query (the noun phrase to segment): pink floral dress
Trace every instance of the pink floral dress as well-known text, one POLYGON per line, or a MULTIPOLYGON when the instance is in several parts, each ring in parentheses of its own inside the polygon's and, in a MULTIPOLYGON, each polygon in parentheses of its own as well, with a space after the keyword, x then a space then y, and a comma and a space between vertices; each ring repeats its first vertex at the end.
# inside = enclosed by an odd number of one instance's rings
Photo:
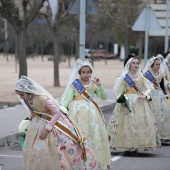
POLYGON ((74 134, 77 135, 74 127, 72 123, 67 116, 60 112, 58 108, 44 95, 39 95, 35 97, 32 105, 29 107, 33 109, 31 110, 46 113, 52 113, 52 119, 47 123, 44 118, 37 117, 31 113, 31 117, 32 119, 27 131, 24 145, 23 150, 23 165, 26 170, 88 170, 93 170, 97 169, 97 160, 87 142, 86 140, 84 144, 87 158, 86 161, 84 159, 83 150, 80 144, 75 141, 62 131, 58 129, 55 125, 56 121, 59 121, 74 134), (51 132, 47 136, 43 141, 39 137, 43 128, 45 128, 51 132))

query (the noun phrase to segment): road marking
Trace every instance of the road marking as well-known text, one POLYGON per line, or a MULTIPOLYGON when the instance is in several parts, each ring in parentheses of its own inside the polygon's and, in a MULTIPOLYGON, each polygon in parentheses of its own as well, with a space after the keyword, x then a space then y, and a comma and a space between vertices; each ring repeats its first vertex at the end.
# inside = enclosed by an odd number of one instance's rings
POLYGON ((0 155, 0 157, 10 157, 19 158, 24 156, 20 156, 10 155, 0 155))
POLYGON ((114 156, 111 160, 111 161, 115 161, 121 158, 123 156, 114 156))
POLYGON ((15 110, 17 108, 13 107, 8 107, 10 108, 5 108, 3 109, 11 110, 15 110))

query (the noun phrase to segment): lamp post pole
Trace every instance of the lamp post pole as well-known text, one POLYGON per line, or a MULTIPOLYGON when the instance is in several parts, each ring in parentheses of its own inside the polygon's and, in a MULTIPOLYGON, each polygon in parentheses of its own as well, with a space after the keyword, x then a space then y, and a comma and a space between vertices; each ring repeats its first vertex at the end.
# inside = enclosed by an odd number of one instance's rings
POLYGON ((169 42, 168 43, 169 35, 169 0, 166 0, 166 28, 165 41, 165 50, 164 48, 165 52, 168 50, 169 42))
POLYGON ((85 55, 84 57, 85 47, 85 37, 86 29, 85 31, 86 23, 86 0, 80 0, 80 26, 79 41, 79 57, 80 59, 84 59, 85 55))

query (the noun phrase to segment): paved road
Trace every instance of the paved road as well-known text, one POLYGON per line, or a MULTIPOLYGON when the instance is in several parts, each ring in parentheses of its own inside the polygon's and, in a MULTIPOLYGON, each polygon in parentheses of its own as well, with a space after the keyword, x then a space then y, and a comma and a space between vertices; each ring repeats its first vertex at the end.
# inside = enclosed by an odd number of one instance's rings
MULTIPOLYGON (((155 151, 149 152, 141 152, 136 156, 129 155, 125 155, 124 152, 115 151, 111 150, 112 159, 111 164, 112 167, 111 170, 170 170, 170 143, 163 143, 161 149, 155 151)), ((0 170, 22 170, 22 153, 19 144, 14 144, 10 146, 0 147, 0 170)), ((113 108, 109 108, 109 109, 104 111, 104 115, 106 120, 106 122, 108 122, 110 117, 113 110, 113 108)))

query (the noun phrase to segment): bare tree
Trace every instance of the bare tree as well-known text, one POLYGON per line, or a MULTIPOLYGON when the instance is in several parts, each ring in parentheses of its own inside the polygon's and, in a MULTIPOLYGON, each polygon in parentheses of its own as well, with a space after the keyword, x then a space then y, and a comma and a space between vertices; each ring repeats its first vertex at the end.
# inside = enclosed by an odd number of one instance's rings
POLYGON ((140 33, 138 32, 134 32, 132 29, 132 27, 134 23, 139 15, 145 4, 142 3, 142 1, 132 0, 118 0, 120 1, 106 0, 108 1, 103 1, 103 5, 106 13, 108 17, 112 22, 113 26, 113 30, 120 45, 121 44, 125 46, 126 55, 127 54, 127 50, 129 45, 132 44, 136 44, 140 38, 140 33))
POLYGON ((60 56, 59 52, 60 36, 59 32, 61 28, 61 25, 70 19, 74 15, 70 15, 69 12, 71 6, 73 2, 73 0, 49 0, 50 5, 50 9, 49 14, 46 15, 45 16, 50 26, 53 33, 53 39, 54 57, 54 86, 60 86, 59 75, 59 62, 60 56), (50 15, 51 12, 52 15, 50 15))
POLYGON ((22 75, 26 75, 27 77, 27 72, 26 53, 26 30, 28 25, 35 17, 38 13, 40 9, 41 8, 42 8, 45 1, 45 0, 0 0, 0 13, 3 18, 7 19, 7 20, 12 26, 14 30, 16 35, 15 44, 15 55, 19 60, 19 77, 22 75))

